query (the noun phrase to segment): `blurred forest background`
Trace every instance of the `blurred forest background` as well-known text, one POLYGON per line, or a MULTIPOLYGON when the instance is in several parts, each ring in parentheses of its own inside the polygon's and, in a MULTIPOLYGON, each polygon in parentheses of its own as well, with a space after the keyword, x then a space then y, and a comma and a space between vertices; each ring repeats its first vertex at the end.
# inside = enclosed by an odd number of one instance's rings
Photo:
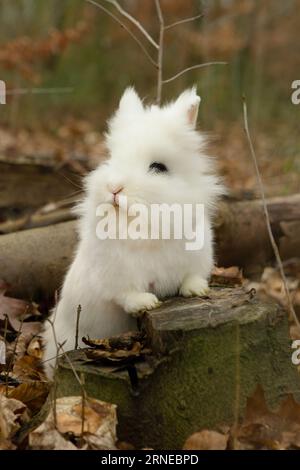
MULTIPOLYGON (((242 94, 246 95, 249 109, 250 121, 264 177, 268 195, 282 195, 297 191, 300 181, 299 107, 291 103, 291 83, 299 77, 300 45, 298 37, 300 26, 300 0, 161 0, 166 25, 201 12, 204 16, 191 23, 181 24, 165 33, 164 72, 165 79, 184 68, 197 63, 220 60, 227 61, 229 65, 219 65, 192 71, 163 87, 163 100, 171 99, 186 87, 196 83, 202 99, 199 127, 212 138, 211 152, 218 156, 221 169, 231 189, 244 193, 255 190, 255 178, 243 132, 242 111, 242 94)), ((6 158, 39 156, 52 157, 58 161, 69 159, 96 158, 102 153, 101 133, 105 128, 105 121, 116 107, 119 97, 126 86, 134 84, 141 95, 148 100, 156 99, 156 71, 130 36, 111 18, 93 5, 82 0, 0 0, 0 78, 6 82, 8 91, 7 105, 0 108, 0 154, 6 158)), ((123 0, 119 3, 141 22, 152 35, 158 38, 159 28, 154 0, 123 0)), ((130 23, 126 23, 140 38, 143 43, 145 38, 130 23)), ((113 6, 102 0, 104 5, 118 15, 113 6)))

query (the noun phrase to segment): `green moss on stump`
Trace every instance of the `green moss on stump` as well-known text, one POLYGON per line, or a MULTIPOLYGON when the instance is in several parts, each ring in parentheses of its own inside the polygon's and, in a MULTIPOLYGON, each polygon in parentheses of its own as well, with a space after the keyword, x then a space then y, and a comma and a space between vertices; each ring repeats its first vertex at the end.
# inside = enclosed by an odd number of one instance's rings
MULTIPOLYGON (((139 384, 133 389, 127 370, 115 370, 111 367, 97 366, 86 362, 84 350, 68 353, 77 371, 84 372, 87 394, 118 405, 118 437, 140 447, 149 446, 154 448, 167 449, 181 448, 186 438, 192 433, 203 428, 211 428, 224 423, 230 424, 233 420, 236 400, 236 382, 240 381, 240 415, 242 416, 248 396, 252 394, 257 384, 261 384, 270 407, 276 406, 288 392, 299 389, 299 376, 291 361, 291 351, 286 313, 275 303, 263 303, 240 288, 232 289, 212 289, 209 299, 169 299, 157 310, 147 313, 142 322, 155 355, 135 364, 139 384), (240 377, 236 374, 239 363, 240 377)), ((80 389, 68 362, 63 358, 59 361, 58 378, 58 392, 59 396, 80 394, 80 389)))

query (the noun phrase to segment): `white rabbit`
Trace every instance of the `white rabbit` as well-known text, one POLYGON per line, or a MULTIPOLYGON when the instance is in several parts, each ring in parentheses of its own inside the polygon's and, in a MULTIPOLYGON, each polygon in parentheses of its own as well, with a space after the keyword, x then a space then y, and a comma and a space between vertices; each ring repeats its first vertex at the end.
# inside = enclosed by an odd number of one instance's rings
MULTIPOLYGON (((204 295, 208 290, 207 280, 214 264, 211 222, 218 197, 223 194, 223 187, 214 171, 212 160, 203 153, 205 139, 195 129, 200 100, 194 87, 181 94, 177 100, 163 107, 153 106, 145 107, 133 88, 128 88, 122 96, 118 110, 110 121, 106 141, 109 159, 88 175, 85 182, 86 191, 85 198, 78 208, 80 214, 79 231, 80 240, 74 259, 66 276, 56 311, 52 314, 57 342, 64 343, 63 351, 74 349, 77 309, 81 304, 79 339, 85 335, 98 338, 119 334, 136 328, 136 322, 133 315, 144 310, 156 308, 160 303, 159 299, 178 294, 187 297, 204 295), (185 250, 185 240, 129 240, 112 239, 100 240, 96 234, 97 223, 96 208, 102 203, 118 204, 121 195, 126 196, 129 206, 134 203, 143 203, 147 208, 152 204, 194 204, 203 203, 205 208, 204 247, 197 251, 185 250)), ((57 350, 52 329, 48 323, 45 332, 45 362, 49 377, 57 350)))

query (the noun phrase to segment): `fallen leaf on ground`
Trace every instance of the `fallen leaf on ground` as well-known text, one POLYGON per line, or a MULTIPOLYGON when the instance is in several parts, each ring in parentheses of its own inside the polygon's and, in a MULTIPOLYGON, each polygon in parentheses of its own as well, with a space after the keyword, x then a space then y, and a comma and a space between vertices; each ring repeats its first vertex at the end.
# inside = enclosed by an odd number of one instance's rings
POLYGON ((243 284, 244 280, 242 272, 238 267, 234 266, 228 268, 218 267, 214 267, 211 277, 211 285, 217 285, 231 287, 239 286, 243 284))
POLYGON ((226 429, 218 428, 223 432, 218 432, 214 430, 202 430, 191 435, 186 441, 183 448, 185 450, 223 450, 227 449, 244 450, 287 450, 300 449, 300 404, 294 398, 292 394, 287 395, 278 408, 274 411, 270 410, 266 402, 263 390, 261 386, 257 386, 252 396, 248 398, 246 408, 245 415, 242 423, 234 426, 230 429, 226 429))
POLYGON ((32 381, 27 383, 22 383, 8 392, 8 397, 16 399, 27 405, 28 409, 30 409, 33 413, 39 411, 43 404, 44 404, 49 393, 50 387, 49 382, 36 381, 32 381))
POLYGON ((42 359, 43 355, 41 339, 34 337, 30 342, 27 348, 27 354, 32 357, 39 359, 42 359))
POLYGON ((242 449, 300 449, 300 404, 295 401, 294 397, 290 394, 283 400, 279 408, 275 411, 271 411, 266 404, 264 393, 262 387, 258 386, 253 394, 247 401, 246 413, 244 421, 239 427, 236 434, 237 448, 242 449))
POLYGON ((207 430, 202 430, 202 431, 192 434, 186 441, 183 447, 183 450, 226 450, 228 441, 228 436, 215 431, 207 430))
POLYGON ((4 396, 5 395, 0 395, 0 441, 10 439, 17 432, 21 425, 28 420, 27 408, 23 403, 18 400, 4 396))
POLYGON ((45 380, 45 377, 40 360, 32 356, 24 355, 15 361, 12 371, 12 376, 16 378, 22 382, 41 381, 45 380))
POLYGON ((116 406, 99 400, 87 398, 84 399, 84 414, 82 411, 82 397, 64 397, 56 400, 56 428, 54 423, 53 408, 50 412, 45 422, 30 434, 29 439, 29 444, 32 449, 71 449, 84 448, 104 450, 111 450, 116 449, 116 427, 117 423, 116 406))
POLYGON ((0 450, 15 450, 16 448, 16 447, 11 441, 6 439, 1 439, 0 437, 0 450))
MULTIPOLYGON (((253 288, 257 291, 261 298, 271 298, 275 300, 283 306, 283 307, 287 308, 287 301, 284 282, 281 277, 279 270, 271 267, 266 267, 263 272, 261 276, 260 282, 248 282, 248 288, 253 288)), ((290 291, 292 301, 296 311, 296 313, 300 313, 300 271, 297 276, 295 270, 287 271, 286 280, 287 278, 287 285, 290 291)))

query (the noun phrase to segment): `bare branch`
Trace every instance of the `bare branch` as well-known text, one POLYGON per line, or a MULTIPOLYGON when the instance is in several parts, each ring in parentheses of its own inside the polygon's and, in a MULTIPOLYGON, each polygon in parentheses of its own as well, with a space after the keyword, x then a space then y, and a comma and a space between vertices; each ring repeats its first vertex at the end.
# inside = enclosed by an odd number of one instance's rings
POLYGON ((157 103, 160 104, 161 102, 163 82, 163 64, 164 42, 164 19, 161 8, 160 1, 161 0, 155 0, 155 3, 159 22, 160 28, 159 38, 158 61, 158 65, 157 88, 157 103))
POLYGON ((72 93, 75 89, 71 87, 58 87, 56 88, 19 88, 8 90, 6 91, 6 95, 16 95, 35 94, 55 94, 72 93))
POLYGON ((269 213, 266 201, 265 192, 254 148, 249 129, 248 120, 247 103, 244 97, 243 102, 244 125, 245 131, 249 145, 252 158, 254 163, 259 189, 261 196, 266 222, 268 232, 270 240, 274 253, 280 272, 284 286, 287 302, 288 309, 291 317, 294 321, 298 328, 300 329, 300 323, 295 312, 292 301, 284 270, 283 265, 277 245, 272 231, 269 213))
POLYGON ((95 6, 103 11, 112 18, 123 28, 127 31, 127 32, 134 40, 137 43, 144 53, 153 66, 157 68, 159 66, 151 56, 145 47, 141 42, 137 36, 123 23, 120 19, 109 10, 102 5, 98 3, 93 0, 84 0, 87 2, 95 6))
POLYGON ((163 80, 163 84, 169 83, 178 78, 187 72, 193 70, 200 68, 201 68, 214 65, 226 65, 229 63, 225 62, 207 62, 209 63, 198 64, 187 68, 181 71, 175 75, 165 80, 163 80))
POLYGON ((204 17, 204 14, 198 14, 198 15, 181 20, 175 22, 171 24, 167 25, 164 27, 165 31, 177 26, 183 24, 194 21, 203 17, 204 17))
POLYGON ((123 9, 119 3, 115 0, 105 0, 106 2, 111 4, 115 6, 118 11, 126 18, 137 27, 152 45, 158 50, 159 46, 138 20, 132 16, 125 10, 123 9))

